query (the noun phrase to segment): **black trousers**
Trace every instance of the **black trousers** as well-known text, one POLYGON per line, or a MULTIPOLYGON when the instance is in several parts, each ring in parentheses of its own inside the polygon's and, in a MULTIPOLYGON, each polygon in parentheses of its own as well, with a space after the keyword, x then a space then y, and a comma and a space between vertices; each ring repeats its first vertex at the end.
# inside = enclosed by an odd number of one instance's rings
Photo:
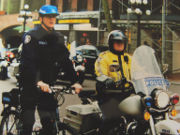
POLYGON ((121 117, 122 115, 121 111, 119 110, 118 106, 122 100, 123 101, 126 98, 130 96, 131 93, 124 93, 117 95, 119 94, 113 95, 115 94, 109 95, 104 95, 100 97, 99 96, 98 103, 102 113, 102 119, 103 117, 102 122, 100 128, 100 133, 98 134, 103 135, 108 135, 108 133, 112 128, 116 127, 120 123, 124 122, 123 118, 121 117))
POLYGON ((99 134, 102 135, 108 135, 108 133, 110 130, 111 129, 118 124, 121 119, 119 118, 121 118, 121 114, 118 108, 118 106, 121 100, 117 98, 109 98, 108 100, 102 103, 99 103, 99 106, 101 110, 102 114, 102 122, 100 128, 99 134))
POLYGON ((23 129, 21 133, 21 135, 31 135, 33 127, 35 120, 35 109, 37 108, 38 113, 40 117, 40 121, 42 125, 42 129, 41 134, 44 135, 53 135, 56 133, 53 133, 54 122, 57 116, 56 113, 57 106, 57 102, 51 94, 47 93, 39 93, 35 95, 32 96, 32 94, 27 92, 28 91, 24 91, 24 94, 23 92, 21 98, 22 110, 21 117, 23 124, 23 129))
MULTIPOLYGON (((54 126, 54 122, 56 118, 56 113, 55 111, 51 111, 38 109, 39 117, 40 115, 40 120, 42 125, 42 129, 40 134, 43 135, 53 135, 55 134, 53 130, 54 126)), ((24 109, 22 113, 22 117, 23 127, 21 135, 31 135, 32 133, 33 126, 35 121, 35 109, 24 109)))

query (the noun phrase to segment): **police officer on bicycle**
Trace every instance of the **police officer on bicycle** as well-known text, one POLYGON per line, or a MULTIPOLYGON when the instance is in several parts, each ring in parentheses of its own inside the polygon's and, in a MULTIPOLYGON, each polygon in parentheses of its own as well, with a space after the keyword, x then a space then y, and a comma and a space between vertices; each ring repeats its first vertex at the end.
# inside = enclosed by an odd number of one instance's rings
POLYGON ((52 122, 55 116, 57 104, 57 101, 54 100, 52 95, 47 92, 50 92, 50 87, 57 78, 58 70, 62 65, 67 74, 72 85, 75 89, 76 93, 79 93, 82 88, 80 84, 78 83, 77 79, 72 63, 69 59, 69 53, 67 49, 64 44, 64 37, 61 33, 54 31, 54 26, 56 22, 56 18, 59 14, 57 8, 51 5, 45 5, 40 8, 39 13, 39 19, 41 24, 28 32, 23 36, 23 48, 21 56, 20 65, 20 75, 21 79, 20 84, 22 88, 22 94, 21 99, 22 105, 23 111, 22 109, 23 130, 21 134, 24 135, 31 135, 32 128, 35 121, 35 108, 37 107, 41 122, 43 127, 42 134, 45 135, 53 135, 52 131, 53 127, 52 122), (41 92, 38 91, 37 86, 41 89, 41 92))
POLYGON ((118 104, 125 98, 129 96, 132 92, 133 91, 125 91, 124 87, 125 85, 129 85, 131 84, 127 83, 131 76, 130 73, 131 62, 131 58, 129 54, 125 53, 126 46, 127 42, 127 39, 123 32, 119 30, 115 30, 111 32, 110 31, 108 38, 108 40, 109 50, 106 51, 101 53, 95 63, 95 70, 97 77, 96 89, 98 94, 98 100, 99 106, 103 114, 103 123, 101 124, 100 133, 101 135, 105 135, 109 133, 108 132, 118 121, 120 117, 120 113, 118 109, 118 104))

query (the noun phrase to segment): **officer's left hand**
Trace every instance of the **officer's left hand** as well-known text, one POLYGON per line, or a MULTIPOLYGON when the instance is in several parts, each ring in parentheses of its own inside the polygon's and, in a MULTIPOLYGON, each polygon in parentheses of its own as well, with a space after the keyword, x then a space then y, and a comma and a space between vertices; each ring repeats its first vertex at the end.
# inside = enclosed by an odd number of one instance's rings
POLYGON ((74 84, 70 87, 75 88, 75 93, 78 94, 79 94, 82 89, 82 86, 78 83, 76 83, 74 84))

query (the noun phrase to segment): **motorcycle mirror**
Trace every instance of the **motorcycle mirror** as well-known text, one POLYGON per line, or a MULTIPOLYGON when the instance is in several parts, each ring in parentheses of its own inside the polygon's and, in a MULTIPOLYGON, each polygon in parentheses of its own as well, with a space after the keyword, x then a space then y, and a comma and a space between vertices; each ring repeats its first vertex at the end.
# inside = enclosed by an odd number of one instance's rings
POLYGON ((162 68, 163 75, 167 73, 169 65, 168 64, 164 64, 163 63, 162 68))

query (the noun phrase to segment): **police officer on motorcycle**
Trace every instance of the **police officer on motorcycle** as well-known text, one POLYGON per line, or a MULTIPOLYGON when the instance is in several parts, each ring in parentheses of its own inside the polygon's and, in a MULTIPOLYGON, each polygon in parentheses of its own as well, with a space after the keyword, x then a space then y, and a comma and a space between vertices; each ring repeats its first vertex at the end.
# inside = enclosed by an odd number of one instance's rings
POLYGON ((78 83, 77 78, 72 63, 69 59, 69 53, 67 49, 64 44, 64 37, 61 33, 54 31, 54 26, 56 22, 56 18, 59 14, 57 8, 51 5, 45 5, 40 8, 39 13, 39 19, 41 24, 28 32, 24 35, 23 40, 23 46, 20 63, 20 77, 21 75, 20 85, 22 88, 22 94, 21 98, 23 111, 22 112, 23 128, 22 135, 31 135, 32 128, 35 121, 35 117, 34 114, 36 105, 37 107, 43 128, 42 133, 44 135, 53 135, 52 131, 53 127, 52 120, 54 119, 56 111, 57 103, 53 98, 52 94, 49 94, 50 90, 50 86, 53 84, 56 79, 58 73, 59 65, 63 66, 66 71, 70 81, 71 81, 72 85, 75 89, 76 93, 79 93, 82 88, 80 84, 78 83), (39 90, 37 89, 37 85, 41 89, 39 90))
POLYGON ((125 52, 127 41, 127 39, 123 32, 119 30, 115 30, 111 32, 110 31, 108 38, 108 40, 109 50, 106 51, 101 53, 95 63, 95 70, 97 77, 96 89, 98 94, 98 100, 99 106, 103 114, 103 121, 102 126, 100 129, 100 134, 105 135, 106 135, 108 130, 113 127, 113 122, 115 125, 116 121, 115 123, 116 119, 118 122, 119 115, 118 104, 125 98, 129 96, 132 92, 133 91, 125 91, 124 88, 125 84, 130 85, 127 83, 131 76, 130 73, 131 61, 131 57, 126 53, 125 52), (109 89, 109 93, 105 92, 109 89), (117 93, 118 89, 121 93, 117 93), (112 92, 115 91, 115 94, 112 92))

